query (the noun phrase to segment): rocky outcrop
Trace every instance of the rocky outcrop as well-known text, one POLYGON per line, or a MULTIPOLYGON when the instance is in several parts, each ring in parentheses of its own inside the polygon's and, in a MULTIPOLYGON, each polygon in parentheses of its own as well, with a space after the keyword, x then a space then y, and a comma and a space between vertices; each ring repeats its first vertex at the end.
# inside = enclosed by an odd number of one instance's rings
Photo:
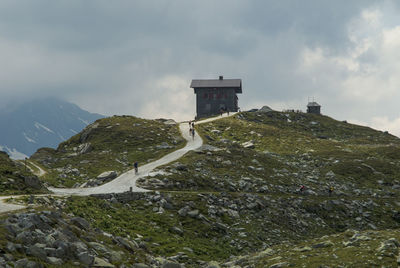
MULTIPOLYGON (((51 211, 36 212, 20 213, 12 215, 5 219, 2 223, 7 232, 7 243, 6 247, 2 249, 3 253, 0 253, 0 257, 9 260, 8 263, 17 267, 41 267, 35 259, 41 260, 42 262, 53 265, 61 265, 69 263, 79 263, 84 266, 103 267, 114 267, 113 262, 120 262, 123 258, 124 253, 113 250, 111 245, 104 245, 102 241, 96 239, 102 234, 91 228, 89 223, 84 219, 80 217, 67 218, 63 215, 57 212, 51 211)), ((119 237, 117 241, 123 241, 130 246, 129 240, 119 237)))

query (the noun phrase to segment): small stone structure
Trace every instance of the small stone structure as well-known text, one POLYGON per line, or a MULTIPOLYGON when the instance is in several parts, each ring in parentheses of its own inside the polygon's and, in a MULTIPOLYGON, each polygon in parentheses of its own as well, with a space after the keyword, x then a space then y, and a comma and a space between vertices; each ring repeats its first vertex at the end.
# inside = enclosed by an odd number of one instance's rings
POLYGON ((237 94, 242 92, 242 83, 241 79, 224 79, 223 76, 219 76, 219 79, 212 79, 192 80, 190 87, 194 89, 194 93, 196 94, 196 119, 200 118, 218 114, 222 111, 237 112, 239 108, 238 105, 238 99, 237 94))
POLYGON ((321 114, 321 104, 320 106, 317 102, 313 101, 314 102, 309 102, 307 106, 307 113, 317 114, 321 114))

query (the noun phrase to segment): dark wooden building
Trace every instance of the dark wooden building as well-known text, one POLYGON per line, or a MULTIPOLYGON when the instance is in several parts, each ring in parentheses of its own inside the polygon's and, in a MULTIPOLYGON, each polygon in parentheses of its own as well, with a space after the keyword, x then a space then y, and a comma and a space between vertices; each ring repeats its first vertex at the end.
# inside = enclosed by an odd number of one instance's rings
POLYGON ((317 102, 313 101, 314 102, 309 102, 307 106, 307 113, 317 114, 321 114, 321 104, 320 106, 317 102))
POLYGON ((233 112, 237 112, 239 107, 238 106, 238 99, 237 94, 242 92, 242 83, 241 79, 224 79, 223 76, 219 76, 219 79, 210 79, 192 80, 190 87, 194 89, 194 93, 196 94, 196 118, 200 118, 219 114, 221 110, 233 112))

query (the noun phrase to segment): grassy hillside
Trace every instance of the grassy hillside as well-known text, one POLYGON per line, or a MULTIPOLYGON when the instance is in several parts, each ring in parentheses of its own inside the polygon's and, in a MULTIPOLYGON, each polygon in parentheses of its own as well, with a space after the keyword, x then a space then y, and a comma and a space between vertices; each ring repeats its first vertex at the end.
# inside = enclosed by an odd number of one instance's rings
MULTIPOLYGON (((344 196, 359 195, 371 195, 388 196, 397 195, 400 184, 400 139, 389 134, 368 128, 337 121, 325 116, 306 114, 270 112, 271 113, 244 113, 228 118, 197 126, 199 132, 212 148, 190 153, 176 163, 163 167, 169 176, 160 175, 159 178, 169 182, 161 183, 162 187, 170 189, 190 188, 200 190, 256 191, 269 192, 294 193, 304 184, 311 194, 326 195, 330 186, 334 187, 335 194, 344 196), (176 168, 181 165, 185 168, 176 168)), ((143 183, 151 184, 151 179, 143 183)))
MULTIPOLYGON (((44 148, 37 151, 31 158, 46 169, 48 173, 44 178, 48 183, 54 186, 63 186, 68 187, 77 186, 94 179, 103 172, 108 171, 116 171, 119 173, 131 169, 134 161, 138 161, 139 165, 158 158, 176 149, 184 146, 185 142, 183 138, 181 138, 177 124, 168 124, 161 120, 147 120, 129 116, 114 116, 108 118, 100 119, 86 128, 80 133, 74 136, 65 142, 61 143, 56 150, 48 148, 44 148)), ((98 184, 102 182, 93 181, 98 184)))
MULTIPOLYGON (((204 137, 205 145, 196 151, 188 153, 177 161, 162 167, 149 176, 140 180, 139 184, 156 192, 142 193, 127 201, 122 201, 115 195, 93 197, 72 197, 65 200, 62 211, 86 219, 91 225, 115 236, 130 237, 138 243, 145 253, 156 258, 160 256, 184 264, 188 267, 208 267, 211 260, 218 261, 222 266, 257 267, 314 267, 327 266, 372 267, 377 266, 396 267, 397 245, 390 237, 399 240, 400 214, 399 190, 400 186, 400 139, 387 133, 338 121, 328 117, 307 114, 271 112, 267 113, 239 113, 233 117, 195 126, 198 133, 204 137), (306 186, 304 191, 299 190, 301 185, 306 186), (328 191, 333 186, 333 193, 328 191)), ((73 161, 82 155, 65 156, 77 152, 73 148, 85 143, 82 133, 59 147, 52 155, 73 161)), ((146 143, 143 138, 136 142, 140 148, 154 148, 154 143, 146 143)), ((46 158, 37 158, 50 167, 62 160, 46 163, 46 158)), ((98 134, 103 136, 109 125, 103 125, 98 134)), ((139 258, 145 263, 152 266, 151 260, 139 258)), ((108 148, 118 147, 121 142, 117 142, 108 148)), ((101 148, 111 153, 116 149, 101 148)), ((165 141, 166 137, 160 137, 159 143, 165 141)), ((98 154, 94 154, 92 162, 96 161, 98 154)), ((144 131, 141 124, 137 131, 144 131)), ((153 153, 148 149, 143 152, 153 153)))
POLYGON ((7 154, 3 152, 0 152, 0 195, 20 194, 43 193, 47 191, 39 180, 39 179, 27 169, 21 163, 11 160, 7 154))
POLYGON ((400 230, 383 230, 379 231, 371 230, 361 232, 354 230, 348 230, 345 232, 327 236, 316 239, 307 240, 294 245, 286 243, 271 247, 261 252, 246 256, 238 257, 228 263, 231 264, 240 264, 240 266, 259 267, 270 267, 274 265, 278 267, 321 267, 322 263, 325 267, 398 267, 397 257, 399 253, 400 230))
MULTIPOLYGON (((205 124, 197 125, 197 129, 206 142, 206 146, 194 152, 189 153, 175 162, 160 168, 161 173, 143 179, 139 182, 142 186, 164 192, 179 191, 184 195, 192 191, 199 191, 203 193, 221 193, 225 196, 217 201, 207 201, 207 215, 217 222, 224 223, 224 217, 235 215, 235 226, 242 230, 240 234, 230 233, 232 238, 236 236, 235 248, 241 253, 250 252, 256 248, 261 249, 286 242, 297 243, 303 240, 343 232, 347 229, 368 230, 385 230, 399 228, 399 218, 400 160, 400 139, 387 133, 360 126, 338 121, 328 117, 307 114, 271 112, 269 113, 241 113, 232 118, 223 119, 205 124), (305 191, 299 191, 301 185, 305 186, 305 191), (330 187, 334 189, 332 194, 328 191, 330 187)), ((231 224, 227 223, 231 230, 235 229, 231 224)))

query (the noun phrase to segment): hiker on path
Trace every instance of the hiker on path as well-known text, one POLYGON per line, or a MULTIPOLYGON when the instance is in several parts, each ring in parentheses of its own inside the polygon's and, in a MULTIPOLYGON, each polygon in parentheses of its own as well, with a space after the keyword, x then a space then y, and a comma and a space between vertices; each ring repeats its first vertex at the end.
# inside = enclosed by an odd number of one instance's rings
POLYGON ((191 132, 193 140, 194 140, 195 136, 195 129, 193 128, 191 129, 192 133, 191 132))
POLYGON ((331 196, 334 190, 333 186, 330 186, 329 191, 328 189, 329 195, 330 196, 331 196))
POLYGON ((303 185, 301 185, 299 191, 300 189, 300 193, 303 193, 305 190, 305 186, 303 185))
POLYGON ((194 122, 191 122, 191 126, 194 130, 194 124, 195 126, 194 122))
POLYGON ((135 174, 138 174, 138 163, 136 160, 134 164, 135 174))

